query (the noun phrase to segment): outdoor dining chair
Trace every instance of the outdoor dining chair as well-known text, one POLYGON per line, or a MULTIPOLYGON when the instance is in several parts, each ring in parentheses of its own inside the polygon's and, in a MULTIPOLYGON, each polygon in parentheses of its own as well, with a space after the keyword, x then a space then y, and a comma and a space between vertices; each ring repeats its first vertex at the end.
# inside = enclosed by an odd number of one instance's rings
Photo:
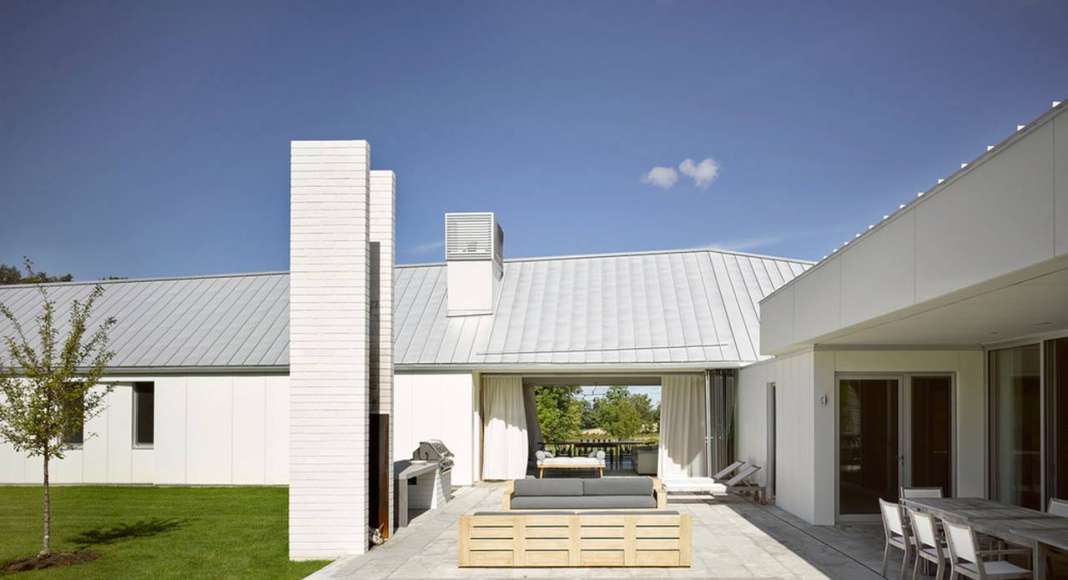
MULTIPOLYGON (((1064 553, 1059 551, 1049 551, 1046 557, 1046 565, 1048 570, 1052 571, 1051 577, 1063 577, 1068 575, 1068 553, 1064 553)), ((1068 517, 1068 500, 1056 498, 1051 498, 1048 504, 1047 513, 1054 516, 1068 517)))
POLYGON ((900 487, 900 497, 904 499, 931 498, 943 498, 943 492, 941 487, 900 487))
POLYGON ((891 546, 903 551, 903 557, 901 567, 901 575, 903 579, 911 553, 911 543, 908 533, 903 525, 901 511, 897 503, 888 502, 880 498, 879 501, 886 543, 885 543, 880 575, 886 578, 886 573, 891 546))
POLYGON ((1050 498, 1048 506, 1047 513, 1058 516, 1068 517, 1068 500, 1056 498, 1050 498))
POLYGON ((950 557, 951 578, 962 576, 981 580, 986 579, 1008 580, 1033 578, 1033 572, 1003 559, 991 560, 986 559, 1013 555, 1030 556, 1031 550, 1022 548, 1014 549, 978 550, 976 535, 973 529, 967 525, 959 524, 943 519, 942 524, 946 534, 946 541, 950 557))
POLYGON ((935 580, 941 580, 947 555, 943 547, 943 543, 939 536, 935 518, 929 514, 910 510, 909 515, 911 520, 912 535, 916 552, 915 563, 913 569, 913 580, 917 577, 921 561, 934 563, 936 567, 935 580))

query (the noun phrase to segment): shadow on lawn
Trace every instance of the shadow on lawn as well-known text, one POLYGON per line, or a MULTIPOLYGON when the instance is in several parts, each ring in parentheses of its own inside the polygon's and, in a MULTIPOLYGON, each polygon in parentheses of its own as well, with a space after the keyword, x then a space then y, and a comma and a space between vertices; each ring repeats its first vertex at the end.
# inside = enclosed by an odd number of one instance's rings
POLYGON ((188 523, 189 519, 167 518, 153 518, 144 520, 140 520, 131 524, 120 524, 108 527, 101 527, 85 531, 73 537, 71 541, 83 548, 95 545, 110 544, 126 540, 150 537, 176 530, 188 523))

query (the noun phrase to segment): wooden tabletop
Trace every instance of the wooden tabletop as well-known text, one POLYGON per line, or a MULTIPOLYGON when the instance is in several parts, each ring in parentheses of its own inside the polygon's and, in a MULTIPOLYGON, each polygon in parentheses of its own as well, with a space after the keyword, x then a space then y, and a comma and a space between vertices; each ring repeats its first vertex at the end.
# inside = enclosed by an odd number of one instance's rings
POLYGON ((977 520, 1012 520, 1058 518, 1040 511, 1006 504, 981 498, 914 498, 901 500, 908 507, 933 514, 941 518, 959 521, 971 522, 977 520))
POLYGON ((1012 532, 1017 536, 1026 538, 1032 541, 1059 549, 1068 551, 1068 529, 1042 529, 1023 528, 1019 529, 1013 529, 1012 532))
POLYGON ((916 498, 901 500, 907 507, 932 514, 940 518, 967 524, 980 533, 994 536, 1018 545, 1033 547, 1039 542, 1057 547, 1061 547, 1038 536, 1048 534, 1056 541, 1068 541, 1068 518, 1059 517, 1035 510, 979 498, 916 498))

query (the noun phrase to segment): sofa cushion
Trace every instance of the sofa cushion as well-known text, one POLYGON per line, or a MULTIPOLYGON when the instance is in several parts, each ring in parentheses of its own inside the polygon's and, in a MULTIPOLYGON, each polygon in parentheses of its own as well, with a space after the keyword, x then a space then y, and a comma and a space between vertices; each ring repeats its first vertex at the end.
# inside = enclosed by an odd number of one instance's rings
POLYGON ((514 481, 514 498, 529 496, 583 496, 583 480, 575 479, 522 479, 514 481))
POLYGON ((634 509, 653 508, 657 507, 655 498, 650 495, 646 496, 629 495, 625 496, 533 496, 513 497, 511 503, 511 509, 574 509, 578 510, 597 509, 634 509))
POLYGON ((653 496, 653 480, 648 477, 611 477, 596 479, 583 479, 583 495, 590 496, 653 496))

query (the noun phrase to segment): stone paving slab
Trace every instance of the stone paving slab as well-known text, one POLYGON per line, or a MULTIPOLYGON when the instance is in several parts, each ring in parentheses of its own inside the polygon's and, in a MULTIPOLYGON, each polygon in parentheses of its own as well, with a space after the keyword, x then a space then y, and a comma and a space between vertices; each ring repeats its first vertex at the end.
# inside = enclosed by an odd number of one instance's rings
MULTIPOLYGON (((390 541, 364 555, 340 559, 309 577, 317 580, 356 579, 549 578, 707 578, 794 579, 836 578, 865 580, 877 578, 882 554, 882 529, 877 523, 842 527, 812 526, 777 508, 757 505, 733 496, 705 498, 670 496, 670 508, 692 514, 694 526, 693 548, 694 562, 692 568, 570 568, 462 569, 457 566, 459 515, 473 511, 499 509, 504 486, 499 484, 481 484, 460 489, 444 508, 426 513, 395 534, 390 541)), ((888 578, 898 576, 898 566, 895 560, 888 571, 888 578)))

